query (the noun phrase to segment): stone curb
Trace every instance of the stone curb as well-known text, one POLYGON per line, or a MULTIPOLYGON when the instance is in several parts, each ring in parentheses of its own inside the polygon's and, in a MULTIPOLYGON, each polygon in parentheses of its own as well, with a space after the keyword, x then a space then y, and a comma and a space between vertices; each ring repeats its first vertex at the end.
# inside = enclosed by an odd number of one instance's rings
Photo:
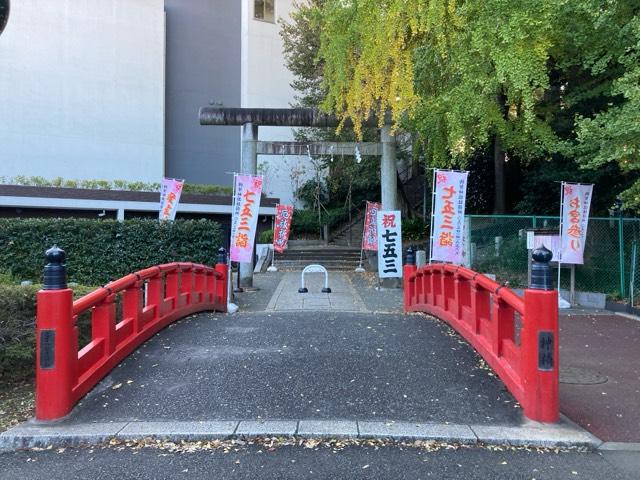
POLYGON ((636 452, 640 452, 640 443, 630 442, 603 442, 598 448, 598 450, 603 451, 617 451, 636 452))
POLYGON ((261 437, 338 438, 385 439, 393 441, 412 440, 437 441, 473 445, 485 444, 542 447, 585 447, 593 450, 603 445, 599 439, 578 427, 564 421, 556 425, 548 425, 532 422, 519 426, 467 425, 383 421, 305 420, 272 420, 266 421, 252 420, 232 421, 178 421, 101 423, 66 425, 62 424, 48 425, 31 421, 17 426, 0 434, 0 451, 9 451, 28 448, 61 447, 101 444, 113 439, 124 440, 138 440, 144 438, 174 441, 196 441, 218 439, 261 437))

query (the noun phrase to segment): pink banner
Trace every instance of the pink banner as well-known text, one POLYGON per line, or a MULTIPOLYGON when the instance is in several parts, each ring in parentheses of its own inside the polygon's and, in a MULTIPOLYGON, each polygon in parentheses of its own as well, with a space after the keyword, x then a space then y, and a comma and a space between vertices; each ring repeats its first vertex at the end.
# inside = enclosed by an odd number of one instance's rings
POLYGON ((382 205, 380 203, 367 201, 362 242, 362 250, 378 251, 377 223, 377 212, 382 209, 382 205))
POLYGON ((175 219, 177 208, 180 198, 184 183, 184 181, 170 178, 163 178, 160 189, 160 200, 159 219, 162 221, 171 221, 175 219))
POLYGON ((233 208, 230 253, 230 257, 232 261, 241 262, 250 262, 252 258, 261 197, 263 180, 262 176, 240 175, 235 175, 235 188, 233 208))
POLYGON ((441 170, 435 170, 434 183, 435 194, 432 220, 433 224, 432 229, 433 235, 432 240, 431 259, 459 264, 463 263, 464 255, 464 223, 466 192, 468 172, 460 172, 441 170))
POLYGON ((281 253, 286 249, 293 215, 293 206, 287 205, 278 205, 274 228, 273 248, 276 252, 281 253))
POLYGON ((562 189, 563 200, 562 205, 561 253, 561 263, 572 264, 584 264, 583 256, 586 239, 591 197, 593 189, 593 185, 576 184, 562 183, 562 189))

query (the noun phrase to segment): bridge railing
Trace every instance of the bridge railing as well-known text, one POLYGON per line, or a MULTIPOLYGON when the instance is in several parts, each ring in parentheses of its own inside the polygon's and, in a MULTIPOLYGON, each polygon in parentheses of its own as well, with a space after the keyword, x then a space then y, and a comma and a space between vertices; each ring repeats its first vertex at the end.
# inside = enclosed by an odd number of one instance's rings
POLYGON ((152 267, 128 275, 73 301, 73 291, 67 287, 63 251, 55 247, 46 252, 49 263, 45 268, 44 288, 37 295, 36 332, 36 419, 41 420, 53 420, 66 416, 76 403, 112 369, 142 343, 172 322, 196 312, 211 310, 225 312, 227 307, 227 275, 226 252, 220 248, 217 264, 213 267, 190 263, 171 263, 152 267), (84 314, 91 315, 91 339, 87 345, 79 349, 78 317, 84 314))
POLYGON ((525 290, 523 297, 483 275, 463 267, 447 264, 430 264, 417 269, 412 254, 407 255, 407 263, 404 267, 404 312, 425 312, 444 320, 469 342, 492 368, 521 405, 526 417, 541 422, 557 422, 559 418, 559 383, 558 300, 557 291, 552 289, 549 263, 550 253, 547 249, 534 252, 533 279, 531 288, 525 290))

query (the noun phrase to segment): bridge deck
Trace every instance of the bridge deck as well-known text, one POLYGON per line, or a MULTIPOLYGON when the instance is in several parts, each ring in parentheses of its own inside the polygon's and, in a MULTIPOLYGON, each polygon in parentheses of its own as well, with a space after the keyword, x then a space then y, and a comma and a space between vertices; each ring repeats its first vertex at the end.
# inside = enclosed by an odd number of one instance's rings
POLYGON ((471 424, 516 425, 522 422, 521 411, 500 381, 486 370, 473 350, 441 323, 422 315, 411 315, 305 311, 301 312, 266 312, 244 313, 233 316, 202 314, 180 321, 156 336, 123 362, 78 405, 66 422, 75 423, 145 420, 316 419, 383 420, 471 424))

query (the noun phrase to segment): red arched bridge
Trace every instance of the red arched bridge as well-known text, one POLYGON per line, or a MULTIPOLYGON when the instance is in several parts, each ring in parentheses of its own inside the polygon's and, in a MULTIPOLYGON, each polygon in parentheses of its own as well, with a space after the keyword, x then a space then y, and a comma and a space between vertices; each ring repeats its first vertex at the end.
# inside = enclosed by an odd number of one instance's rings
POLYGON ((209 310, 225 312, 227 307, 227 268, 224 249, 220 251, 215 268, 194 263, 171 263, 147 268, 114 281, 75 301, 72 290, 66 287, 63 251, 55 247, 47 252, 49 263, 45 268, 44 289, 37 294, 36 357, 36 418, 40 420, 53 420, 66 416, 74 405, 123 359, 145 341, 172 322, 194 313, 209 310), (87 311, 91 316, 91 340, 84 348, 78 350, 79 330, 77 324, 78 317, 87 311), (122 294, 120 318, 117 318, 115 298, 117 294, 122 294))
MULTIPOLYGON (((49 263, 45 268, 44 289, 39 292, 37 309, 36 416, 38 420, 52 420, 61 418, 114 367, 142 343, 170 323, 193 313, 209 310, 226 312, 228 280, 224 249, 220 251, 217 264, 213 267, 189 263, 174 263, 152 267, 123 277, 75 301, 72 290, 67 287, 63 252, 55 247, 47 252, 49 263), (84 313, 91 316, 91 340, 79 351, 77 318, 84 313), (120 294, 120 308, 116 307, 116 298, 120 294)), ((534 257, 534 281, 523 297, 480 274, 465 268, 446 264, 434 264, 417 268, 410 252, 404 270, 404 312, 424 312, 444 320, 466 339, 494 370, 523 408, 525 416, 535 421, 554 422, 559 420, 558 327, 558 296, 550 286, 549 256, 544 253, 534 257)))

